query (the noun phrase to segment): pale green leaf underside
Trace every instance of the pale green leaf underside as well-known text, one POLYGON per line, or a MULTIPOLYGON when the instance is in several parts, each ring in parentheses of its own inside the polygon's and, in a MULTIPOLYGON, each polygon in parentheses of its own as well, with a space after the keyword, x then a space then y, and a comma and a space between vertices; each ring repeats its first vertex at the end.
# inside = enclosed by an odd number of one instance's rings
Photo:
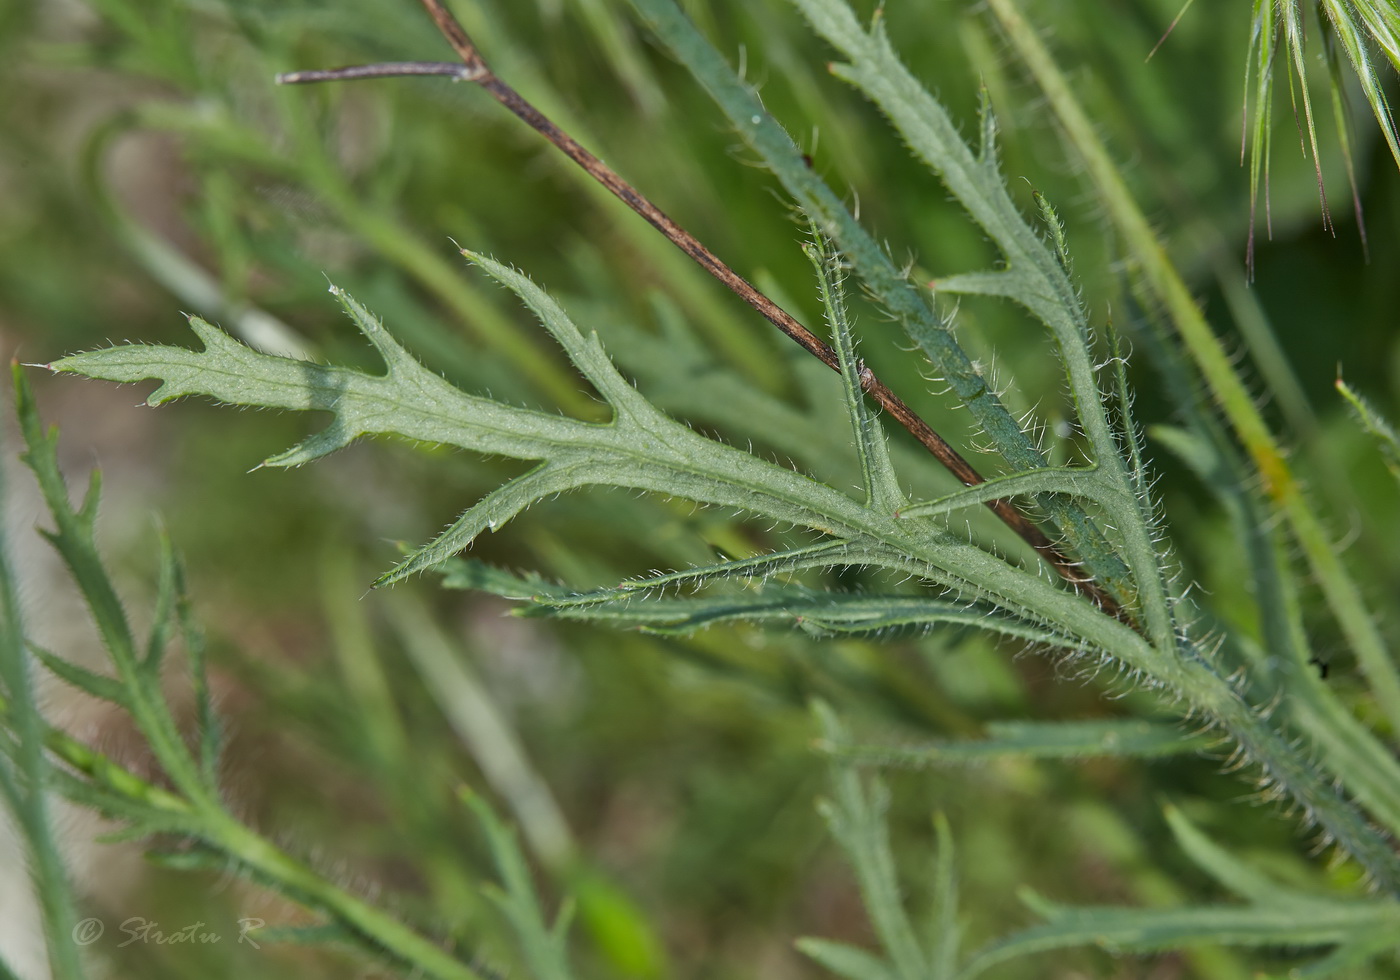
MULTIPOLYGON (((231 404, 331 413, 331 423, 296 446, 265 461, 267 466, 289 466, 311 461, 367 435, 392 434, 414 440, 538 462, 532 470, 483 497, 432 542, 412 554, 375 584, 388 584, 438 564, 466 548, 482 532, 497 529, 535 502, 590 484, 638 489, 752 513, 774 522, 811 529, 826 537, 816 548, 835 548, 840 557, 775 556, 753 560, 769 565, 766 574, 824 563, 895 568, 957 589, 962 611, 945 610, 957 620, 977 600, 998 595, 1013 608, 1009 626, 1036 640, 1044 634, 1019 622, 1027 595, 1057 603, 1070 598, 1060 590, 1047 591, 1046 582, 951 536, 934 520, 898 518, 892 508, 901 502, 878 429, 868 413, 856 418, 858 446, 873 484, 874 498, 864 503, 813 479, 699 435, 657 410, 615 369, 595 335, 585 336, 549 296, 518 272, 482 256, 464 252, 468 259, 518 295, 557 341, 578 370, 612 409, 613 420, 600 424, 513 406, 458 390, 410 356, 366 309, 337 288, 331 290, 386 363, 382 375, 267 354, 243 345, 201 319, 190 321, 204 350, 133 344, 66 357, 50 368, 125 383, 155 378, 161 382, 147 400, 152 405, 195 394, 231 404)), ((835 600, 843 609, 818 618, 823 628, 876 628, 920 620, 909 610, 855 610, 854 598, 835 600)), ((737 573, 738 569, 719 567, 676 575, 694 577, 737 573)), ((847 389, 855 383, 847 327, 839 322, 849 361, 847 389)), ((1025 616, 1026 624, 1052 618, 1037 612, 1025 616)))
POLYGON ((463 392, 422 366, 390 337, 376 318, 341 290, 332 290, 384 360, 387 370, 381 375, 265 354, 243 345, 200 318, 190 322, 205 348, 201 351, 168 346, 130 345, 71 356, 51 364, 53 370, 121 382, 158 378, 162 382, 147 400, 153 406, 188 395, 204 395, 229 404, 332 413, 330 425, 297 445, 264 461, 267 466, 296 466, 330 453, 365 435, 392 434, 428 443, 453 445, 488 454, 541 461, 535 469, 488 495, 435 540, 381 579, 379 585, 416 573, 462 550, 480 533, 500 527, 533 502, 589 484, 637 488, 750 511, 784 522, 853 538, 861 536, 842 518, 860 518, 853 501, 828 487, 698 435, 655 410, 617 373, 595 336, 585 338, 551 299, 521 274, 481 256, 467 257, 514 291, 537 314, 581 372, 614 409, 614 420, 603 425, 511 406, 463 392))

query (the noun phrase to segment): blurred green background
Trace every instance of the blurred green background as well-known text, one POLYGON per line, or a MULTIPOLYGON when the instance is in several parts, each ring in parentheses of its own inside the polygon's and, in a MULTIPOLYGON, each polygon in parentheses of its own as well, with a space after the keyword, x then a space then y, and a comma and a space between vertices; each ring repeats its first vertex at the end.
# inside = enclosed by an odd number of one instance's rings
MULTIPOLYGON (((148 412, 137 391, 33 373, 73 473, 99 463, 107 474, 104 540, 136 606, 151 593, 155 527, 164 523, 186 558, 231 735, 228 793, 250 821, 327 872, 507 971, 513 964, 476 886, 487 871, 480 839, 453 792, 471 784, 520 822, 546 895, 579 899, 579 959, 585 976, 818 977, 791 944, 800 934, 869 941, 856 890, 813 808, 825 778, 806 701, 830 699, 862 735, 893 740, 976 735, 987 720, 1092 718, 1154 711, 1150 698, 1122 690, 965 633, 830 641, 736 627, 671 640, 508 618, 507 604, 418 583, 365 595, 401 541, 422 542, 518 467, 388 442, 358 446, 303 471, 247 471, 314 428, 317 420, 184 404, 148 412), (490 779, 492 760, 443 692, 483 695, 520 739, 567 826, 567 836, 490 779)), ((452 241, 516 264, 559 298, 662 406, 729 440, 781 455, 776 427, 846 444, 837 388, 766 325, 480 91, 434 78, 277 89, 275 72, 382 60, 447 59, 451 53, 414 1, 11 0, 0 12, 0 329, 11 354, 32 363, 117 340, 192 343, 179 312, 202 314, 248 341, 370 367, 374 360, 325 291, 328 279, 363 300, 412 351, 457 383, 520 403, 596 412, 530 316, 457 257, 452 241), (793 419, 735 421, 720 377, 734 375, 791 403, 793 419)), ((1335 140, 1325 142, 1323 167, 1337 234, 1323 230, 1312 164, 1297 153, 1282 93, 1266 235, 1261 208, 1255 282, 1245 287, 1249 177, 1238 161, 1249 3, 1197 5, 1148 61, 1179 0, 1026 0, 1143 204, 1227 342, 1247 358, 1259 324, 1275 339, 1285 370, 1247 368, 1338 532, 1367 527, 1348 552, 1382 609, 1400 592, 1395 487, 1331 389, 1337 372, 1393 417, 1400 388, 1400 178, 1358 101, 1356 161, 1370 249, 1364 257, 1335 140)), ((1032 921, 1014 893, 1023 883, 1060 901, 1150 903, 1217 898, 1213 885, 1174 851, 1159 809, 1168 799, 1244 856, 1297 881, 1324 877, 1288 817, 1238 804, 1245 788, 1210 759, 1023 765, 894 775, 896 836, 912 902, 925 902, 933 809, 948 813, 959 849, 971 945, 1032 921)), ((792 211, 690 79, 650 44, 620 0, 493 0, 453 5, 497 72, 732 264, 811 324, 819 309, 792 211)), ((987 244, 872 110, 824 71, 829 55, 781 0, 693 2, 685 6, 874 231, 924 280, 989 264, 987 244)), ((1116 246, 1031 85, 972 0, 889 2, 886 14, 905 60, 972 130, 981 83, 1000 117, 1005 170, 1026 206, 1037 188, 1060 208, 1093 318, 1134 328, 1116 246)), ((586 586, 773 547, 778 532, 673 503, 596 490, 557 501, 478 543, 474 557, 586 586)), ((118 847, 74 847, 85 907, 111 924, 138 915, 170 926, 292 914, 250 886, 134 864, 118 847)), ((1040 411, 1054 434, 1069 410, 1051 346, 1016 309, 971 299, 959 311, 960 340, 995 370, 1013 406, 1040 411)), ((117 976, 342 976, 364 964, 321 953, 107 940, 95 947, 117 976)), ((1162 496, 1182 564, 1227 620, 1243 578, 1210 497, 1162 450, 1162 496)), ((1291 958, 1207 950, 1124 963, 1092 950, 1003 966, 1005 977, 1236 976, 1287 969, 1291 958)), ((891 324, 856 302, 866 358, 958 445, 967 437, 965 415, 933 395, 891 324)), ((35 550, 21 554, 38 630, 67 630, 60 653, 85 658, 60 581, 35 550)), ((65 719, 120 758, 139 757, 119 720, 55 696, 65 719)), ((1132 366, 1140 423, 1170 423, 1173 407, 1142 358, 1132 366)), ((1318 622, 1336 685, 1354 684, 1345 647, 1318 622)), ((906 478, 924 494, 948 485, 931 464, 906 478)), ((853 480, 853 461, 835 456, 825 478, 853 480)), ((20 497, 15 521, 33 525, 39 510, 20 497)))

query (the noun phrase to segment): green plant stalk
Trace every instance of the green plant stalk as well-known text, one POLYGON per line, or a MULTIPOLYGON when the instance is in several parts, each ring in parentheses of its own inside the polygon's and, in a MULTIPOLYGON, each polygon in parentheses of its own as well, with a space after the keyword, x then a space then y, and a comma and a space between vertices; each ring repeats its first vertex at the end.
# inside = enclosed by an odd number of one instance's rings
POLYGON ((1108 153, 1046 48, 1020 13, 1016 0, 987 0, 1023 61, 1030 69, 1098 187, 1109 214, 1131 250, 1154 293, 1164 305, 1199 370, 1263 479, 1263 490, 1283 511, 1368 679, 1378 704, 1394 730, 1400 731, 1400 677, 1375 622, 1361 599, 1361 590, 1344 567, 1290 469, 1281 450, 1190 293, 1118 173, 1108 153))
MULTIPOLYGON (((1400 762, 1339 700, 1307 663, 1302 667, 1292 666, 1286 680, 1285 710, 1296 722, 1297 729, 1306 733, 1322 749, 1331 769, 1338 774, 1343 783, 1392 835, 1400 834, 1400 762)), ((1301 632, 1301 625, 1289 624, 1297 632, 1301 632)))
POLYGON ((342 891, 238 821, 216 803, 194 801, 158 788, 62 731, 50 728, 45 739, 49 751, 108 791, 149 810, 176 817, 183 832, 243 865, 261 880, 309 908, 322 910, 351 929, 379 952, 439 980, 482 980, 482 976, 435 944, 379 910, 342 891))
POLYGON ((231 817, 220 802, 217 790, 186 746, 160 693, 158 662, 140 659, 124 612, 95 548, 93 534, 100 481, 95 472, 80 510, 72 509, 54 451, 56 431, 42 432, 32 394, 19 365, 14 366, 20 426, 28 448, 24 458, 34 472, 58 530, 47 534, 68 566, 87 603, 122 684, 124 704, 177 792, 159 790, 61 733, 51 732, 48 741, 68 763, 98 779, 105 788, 176 820, 182 831, 196 837, 313 907, 324 909, 378 948, 432 976, 452 980, 481 980, 477 974, 433 943, 365 903, 341 891, 231 817))
MULTIPOLYGON (((1340 567, 1298 489, 1280 452, 1194 301, 1122 182, 1101 142, 1049 53, 1017 11, 1014 0, 988 0, 1022 58, 1031 69, 1070 138, 1103 193, 1111 215, 1140 262, 1150 287, 1177 324, 1198 367, 1210 366, 1215 381, 1209 386, 1231 421, 1241 420, 1234 429, 1250 449, 1257 467, 1283 473, 1289 493, 1286 512, 1295 528, 1313 529, 1311 557, 1340 567)), ((1280 647, 1292 654, 1293 668, 1283 680, 1292 697, 1286 708, 1297 716, 1300 728, 1326 747, 1328 759, 1347 786, 1392 833, 1400 833, 1400 762, 1339 704, 1335 696, 1313 677, 1303 644, 1287 643, 1280 647)), ((1345 599, 1360 608, 1355 589, 1342 569, 1342 580, 1319 578, 1347 591, 1345 599)), ((1358 628, 1379 638, 1365 610, 1360 609, 1358 628)))
MULTIPOLYGON (((72 769, 86 777, 91 783, 114 796, 139 805, 146 810, 177 819, 181 823, 192 821, 196 813, 190 801, 183 797, 150 783, 96 750, 58 729, 49 727, 43 737, 48 751, 72 769)), ((0 712, 7 711, 8 706, 0 705, 0 712)))
POLYGON ((573 975, 567 957, 567 928, 572 917, 572 907, 566 904, 553 925, 546 921, 532 880, 532 875, 513 833, 496 815, 482 797, 463 787, 457 795, 473 812, 486 835, 502 887, 488 893, 518 936, 528 971, 533 980, 570 980, 573 975))
MULTIPOLYGON (((54 837, 49 799, 50 763, 44 753, 44 721, 39 711, 20 616, 20 607, 6 534, 0 526, 0 662, 0 677, 11 704, 0 696, 0 716, 15 736, 15 755, 10 759, 0 758, 0 773, 4 792, 26 847, 31 880, 40 904, 50 969, 56 980, 80 980, 85 975, 77 948, 70 938, 76 919, 75 907, 63 860, 54 837)), ((0 470, 0 491, 4 490, 4 472, 0 470)))
POLYGON ((1059 347, 1080 422, 1093 447, 1094 462, 1105 482, 1119 491, 1135 513, 1117 512, 1114 522, 1122 538, 1122 559, 1131 571, 1138 602, 1136 613, 1159 648, 1166 649, 1176 641, 1171 604, 1151 530, 1151 506, 1143 497, 1108 419, 1091 354, 1088 320, 1069 274, 1067 241, 1055 210, 1037 193, 1036 198, 1051 234, 1054 250, 1025 222, 1009 195, 994 161, 994 135, 985 117, 981 157, 973 155, 947 113, 906 70, 890 46, 879 17, 868 34, 860 26, 844 0, 794 0, 808 21, 826 40, 851 59, 852 64, 832 67, 835 74, 860 88, 886 114, 914 151, 937 175, 1002 251, 1007 268, 982 280, 998 283, 991 291, 1019 302, 1049 328, 1059 347))
MULTIPOLYGON (((904 980, 943 975, 931 973, 929 960, 902 904, 895 859, 891 849, 887 818, 889 791, 881 781, 873 779, 868 787, 857 770, 850 765, 832 762, 832 799, 821 802, 820 809, 834 838, 847 853, 850 865, 855 872, 869 917, 893 968, 891 976, 904 980)), ((845 733, 828 705, 817 702, 813 708, 825 742, 836 747, 845 744, 845 733)))
POLYGON ((1030 607, 1075 635, 1094 638, 1095 645, 1180 697, 1192 714, 1218 724, 1236 742, 1244 756, 1261 769, 1272 788, 1288 795, 1370 874, 1378 886, 1390 894, 1400 894, 1400 859, 1389 839, 1367 823, 1354 806, 1337 795, 1326 776, 1263 717, 1243 701, 1224 678, 1203 660, 1177 656, 1175 650, 1157 651, 1137 632, 1093 610, 1085 616, 1084 603, 1063 594, 1053 610, 1048 602, 1032 601, 1030 607))
POLYGON ((864 366, 856 355, 856 348, 841 286, 842 267, 840 257, 830 249, 829 244, 815 229, 816 244, 804 245, 804 252, 814 267, 818 280, 819 291, 832 334, 832 343, 838 358, 846 400, 847 413, 852 421, 853 435, 862 471, 862 486, 866 494, 865 505, 869 508, 898 514, 907 502, 899 487, 897 476, 893 468, 883 430, 866 404, 861 376, 864 366))
MULTIPOLYGON (((1216 283, 1224 297, 1231 317, 1248 347, 1252 359, 1269 391, 1273 394, 1290 429, 1298 437, 1304 440, 1317 429, 1316 417, 1298 378, 1272 329, 1257 292, 1250 288, 1245 270, 1236 262, 1216 261, 1214 265, 1216 283)), ((1209 242, 1206 250, 1221 256, 1230 253, 1231 247, 1219 231, 1207 226, 1209 242)))
POLYGON ((942 811, 937 811, 933 819, 936 843, 936 861, 933 871, 933 907, 928 928, 932 977, 938 979, 955 977, 962 938, 962 928, 958 920, 958 896, 959 884, 952 832, 948 819, 942 811))
POLYGON ((385 913, 341 890, 221 810, 203 814, 201 837, 208 843, 248 868, 258 877, 270 881, 305 905, 323 910, 384 954, 412 968, 414 972, 441 980, 483 980, 483 976, 436 944, 385 913))
POLYGON ((138 655, 125 612, 98 555, 92 535, 101 480, 94 469, 81 509, 73 511, 52 447, 57 431, 42 432, 33 396, 18 364, 13 369, 21 430, 28 449, 22 457, 34 473, 56 524, 57 532, 44 532, 63 558, 85 600, 124 689, 128 709, 176 788, 193 801, 212 805, 215 799, 185 744, 166 705, 159 698, 158 685, 152 684, 138 655))
MULTIPOLYGON (((1176 446, 1177 450, 1221 502, 1247 549, 1262 643, 1272 656, 1252 666, 1249 680, 1257 702, 1279 701, 1273 718, 1291 718, 1296 730, 1313 739, 1340 780, 1392 835, 1400 834, 1400 761, 1345 707, 1313 669, 1311 653, 1282 545, 1287 531, 1269 519, 1270 503, 1249 489, 1253 481, 1248 458, 1234 449, 1223 423, 1208 406, 1209 394, 1196 384, 1180 347, 1159 345, 1152 355, 1168 378, 1168 388, 1194 421, 1214 456, 1204 461, 1176 446)), ((1147 333, 1147 342, 1155 344, 1162 333, 1147 333)), ((1174 442, 1163 435, 1161 442, 1171 448, 1174 442)))
POLYGON ((1400 482, 1400 440, 1390 423, 1339 376, 1334 383, 1337 391, 1346 401, 1353 416, 1374 438, 1381 457, 1393 476, 1400 482))
MULTIPOLYGON (((1165 911, 1125 908, 1121 906, 1093 907, 1059 906, 1026 892, 1021 898, 1051 921, 1009 935, 977 950, 958 973, 959 980, 969 980, 1008 960, 1038 953, 1081 946, 1094 946, 1120 953, 1151 954, 1201 943, 1253 945, 1269 947, 1353 946, 1360 935, 1369 946, 1363 958, 1346 964, 1358 968, 1368 959, 1394 948, 1393 935, 1400 917, 1393 904, 1315 901, 1303 904, 1275 906, 1205 905, 1165 911)), ((1339 973, 1333 969, 1295 969, 1275 977, 1382 976, 1378 973, 1339 973)), ((1241 976, 1238 971, 1225 976, 1241 976)))

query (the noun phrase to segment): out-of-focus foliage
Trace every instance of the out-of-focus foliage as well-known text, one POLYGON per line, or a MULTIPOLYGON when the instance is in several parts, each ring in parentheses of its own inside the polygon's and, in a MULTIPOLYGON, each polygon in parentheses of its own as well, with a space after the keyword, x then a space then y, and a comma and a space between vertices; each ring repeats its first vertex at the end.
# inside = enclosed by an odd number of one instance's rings
MULTIPOLYGON (((158 514, 181 553, 207 635, 215 701, 228 723, 223 780, 232 810, 354 893, 387 892, 393 910, 500 969, 550 970, 486 928, 494 909, 477 885, 501 879, 510 920, 537 931, 498 817, 456 796, 462 783, 483 788, 517 827, 546 909, 574 896, 574 962, 580 976, 819 975, 792 936, 874 948, 856 888, 812 802, 825 791, 826 763, 812 751, 811 697, 831 702, 851 727, 920 745, 981 735, 988 721, 1121 719, 1151 704, 1139 693, 1057 677, 1053 665, 964 632, 828 640, 721 624, 694 635, 656 636, 504 615, 504 603, 414 583, 356 600, 398 553, 392 539, 427 540, 471 501, 520 472, 519 465, 394 444, 361 445, 302 471, 244 471, 320 426, 289 415, 139 411, 129 391, 35 377, 45 416, 62 424, 67 466, 104 465, 108 494, 100 537, 126 590, 154 592, 158 574, 139 547, 158 514)), ((438 80, 397 80, 291 92, 271 85, 276 71, 365 61, 448 58, 448 49, 413 2, 37 1, 0 13, 0 86, 23 97, 0 100, 0 331, 21 360, 41 360, 123 339, 185 344, 184 309, 260 346, 371 368, 370 357, 324 293, 327 277, 381 315, 404 344, 452 382, 514 403, 600 416, 552 344, 510 296, 463 270, 450 240, 523 266, 589 326, 658 407, 779 460, 830 440, 830 482, 859 480, 833 381, 475 89, 438 80), (744 386, 791 407, 777 420, 745 412, 744 386)), ((1369 266, 1351 217, 1334 207, 1335 236, 1322 227, 1312 162, 1292 153, 1293 117, 1279 102, 1268 194, 1272 236, 1256 243, 1253 286, 1243 285, 1252 171, 1240 166, 1241 100, 1252 29, 1250 7, 1190 10, 1149 62, 1178 0, 1036 0, 1021 5, 1060 61, 1129 189, 1265 401, 1261 411, 1298 449, 1289 459, 1339 532, 1360 529, 1346 556, 1371 600, 1400 593, 1395 484, 1331 387, 1338 363, 1378 418, 1395 418, 1400 381, 1399 284, 1400 179, 1375 126, 1353 125, 1349 160, 1335 141, 1317 141, 1324 174, 1353 172, 1369 230, 1369 266)), ((1203 904, 1246 893, 1211 880, 1159 807, 1168 798, 1230 853, 1298 889, 1328 888, 1329 872, 1298 851, 1294 825, 1270 808, 1239 805, 1240 785, 1207 758, 1039 763, 1006 754, 981 767, 894 774, 889 834, 912 906, 944 910, 953 851, 926 814, 941 811, 956 845, 963 950, 1039 920, 1013 897, 1021 886, 1062 906, 1203 904), (940 877, 919 863, 936 849, 940 877)), ((789 207, 690 76, 655 49, 626 6, 589 0, 454 5, 498 72, 808 324, 821 312, 789 207)), ((832 55, 786 3, 686 3, 695 23, 759 85, 764 102, 877 235, 926 282, 987 266, 992 250, 861 96, 820 69, 832 55)), ((1021 61, 991 16, 958 2, 885 4, 892 38, 911 69, 972 133, 982 85, 1000 121, 1001 165, 1030 215, 1033 187, 1059 207, 1088 311, 1127 334, 1148 309, 1118 262, 1124 246, 1021 61)), ((475 558, 596 586, 790 545, 787 532, 663 501, 597 491, 556 499, 475 546, 475 558)), ((1229 511, 1178 458, 1179 440, 1147 439, 1182 564, 1227 621, 1252 609, 1229 511)), ((105 875, 98 851, 80 905, 112 928, 134 914, 177 928, 287 912, 254 888, 225 888, 218 872, 105 875)), ((1011 305, 971 296, 960 307, 958 336, 1008 388, 1006 402, 1067 428, 1071 408, 1047 341, 1011 305)), ((345 962, 320 953, 121 941, 111 934, 91 949, 123 975, 344 975, 345 962)), ((852 297, 867 356, 897 391, 930 388, 874 310, 852 297)), ((1295 956, 1199 948, 1165 968, 1211 978, 1286 971, 1295 956)), ((1363 689, 1344 635, 1305 592, 1304 619, 1336 691, 1363 689)), ((1123 975, 1123 964, 1093 949, 1006 963, 997 976, 1123 975)), ((1143 425, 1174 425, 1183 395, 1138 361, 1131 372, 1143 425)), ((139 765, 123 725, 83 704, 69 709, 121 761, 139 765)), ((19 564, 36 623, 61 602, 37 558, 19 564)), ((967 415, 932 397, 919 407, 952 442, 967 444, 967 415)), ((849 776, 835 807, 864 806, 849 776)), ((853 569, 838 584, 858 592, 874 580, 853 569)), ((948 490, 933 477, 918 498, 948 490)))

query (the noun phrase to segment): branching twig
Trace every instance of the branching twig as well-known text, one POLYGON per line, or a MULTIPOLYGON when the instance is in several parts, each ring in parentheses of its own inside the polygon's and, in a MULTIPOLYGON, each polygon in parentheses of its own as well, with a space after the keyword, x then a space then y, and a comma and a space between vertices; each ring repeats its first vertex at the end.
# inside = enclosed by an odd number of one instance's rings
MULTIPOLYGON (((834 371, 841 371, 837 352, 732 269, 625 180, 557 126, 490 69, 472 40, 441 0, 421 0, 437 25, 463 63, 419 62, 385 63, 320 71, 302 71, 278 75, 278 82, 285 84, 379 78, 403 75, 440 75, 477 83, 511 112, 532 127, 702 267, 792 339, 834 371)), ((870 370, 862 366, 860 378, 863 389, 964 485, 971 486, 986 482, 977 470, 870 370)), ((1059 574, 1111 615, 1123 616, 1115 600, 1091 581, 1083 579, 1075 562, 1057 550, 1041 529, 1005 498, 985 504, 1007 525, 1043 557, 1059 574)))

